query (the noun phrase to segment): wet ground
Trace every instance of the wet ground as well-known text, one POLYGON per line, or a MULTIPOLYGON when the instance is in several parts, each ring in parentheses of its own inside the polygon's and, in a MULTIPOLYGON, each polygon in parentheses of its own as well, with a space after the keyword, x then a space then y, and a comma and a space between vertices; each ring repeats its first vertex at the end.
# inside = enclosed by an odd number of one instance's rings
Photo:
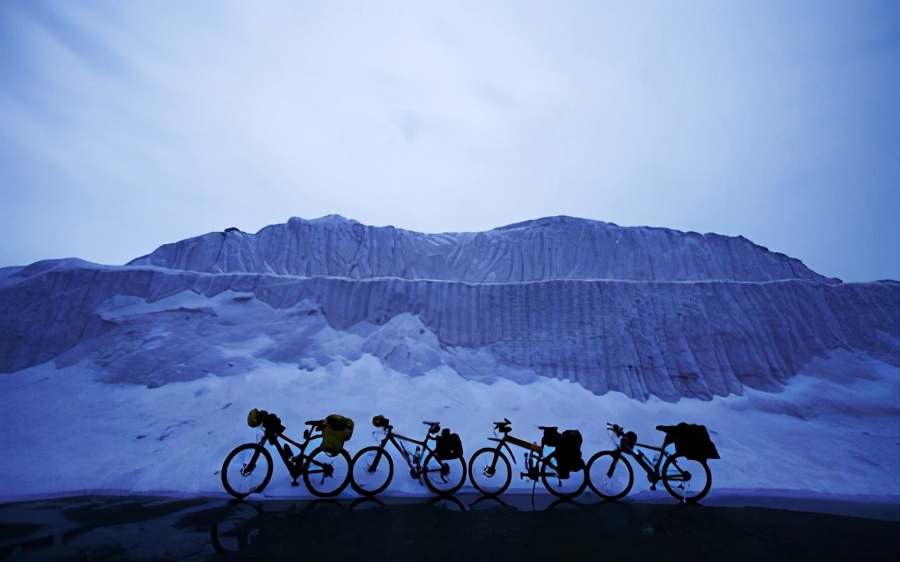
POLYGON ((0 505, 0 560, 298 560, 502 560, 697 560, 900 560, 900 506, 786 498, 769 499, 732 497, 709 498, 703 505, 681 505, 663 500, 608 503, 586 495, 575 502, 554 502, 552 496, 508 495, 499 500, 463 495, 449 499, 397 498, 326 501, 278 499, 231 502, 224 498, 86 497, 51 499, 0 505))

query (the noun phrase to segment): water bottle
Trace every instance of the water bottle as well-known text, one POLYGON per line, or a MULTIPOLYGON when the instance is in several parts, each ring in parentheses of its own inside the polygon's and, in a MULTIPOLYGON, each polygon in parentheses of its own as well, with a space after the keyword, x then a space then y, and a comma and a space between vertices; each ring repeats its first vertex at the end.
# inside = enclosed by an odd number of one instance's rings
POLYGON ((405 460, 409 461, 409 454, 402 442, 401 442, 400 447, 400 448, 405 460))
POLYGON ((643 451, 638 449, 634 449, 634 452, 635 456, 639 463, 641 463, 641 461, 646 461, 646 457, 643 452, 643 451))

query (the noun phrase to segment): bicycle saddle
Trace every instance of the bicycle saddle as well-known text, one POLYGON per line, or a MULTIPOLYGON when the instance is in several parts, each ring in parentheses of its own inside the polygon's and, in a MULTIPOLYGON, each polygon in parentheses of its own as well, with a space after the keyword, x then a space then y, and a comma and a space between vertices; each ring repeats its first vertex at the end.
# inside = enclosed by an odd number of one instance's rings
POLYGON ((558 426, 538 426, 538 429, 543 430, 551 430, 551 431, 559 429, 558 428, 558 426))
POLYGON ((309 425, 314 427, 318 427, 324 425, 325 421, 326 420, 309 420, 304 423, 307 425, 309 425))

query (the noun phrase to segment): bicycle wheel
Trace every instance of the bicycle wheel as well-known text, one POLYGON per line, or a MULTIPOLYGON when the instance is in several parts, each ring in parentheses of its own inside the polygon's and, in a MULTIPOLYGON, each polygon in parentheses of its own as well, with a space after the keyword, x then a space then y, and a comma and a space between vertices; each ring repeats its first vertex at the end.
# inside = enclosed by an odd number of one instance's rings
POLYGON ((627 496, 634 483, 634 475, 632 467, 625 456, 615 451, 605 451, 595 454, 589 461, 587 467, 587 482, 591 490, 600 497, 609 501, 615 501, 627 496))
POLYGON ((510 462, 504 454, 495 448, 483 448, 476 452, 469 461, 469 476, 474 487, 485 496, 495 496, 503 493, 511 483, 512 473, 510 462))
POLYGON ((712 479, 710 469, 705 461, 692 460, 679 455, 675 455, 667 458, 661 469, 661 478, 665 488, 673 497, 684 503, 694 503, 706 496, 710 489, 712 479))
POLYGON ((349 482, 351 461, 349 455, 345 450, 341 450, 339 454, 332 456, 327 453, 321 448, 317 448, 309 456, 303 470, 303 480, 310 492, 319 497, 332 497, 343 491, 349 482))
POLYGON ((577 470, 561 471, 559 468, 559 462, 556 451, 544 459, 541 465, 540 477, 543 484, 550 493, 561 498, 571 498, 576 496, 583 492, 586 486, 586 471, 584 467, 577 470))
POLYGON ((374 496, 386 489, 391 481, 394 470, 392 456, 379 446, 369 446, 358 451, 351 462, 351 477, 350 482, 353 489, 358 493, 365 496, 374 496))
POLYGON ((240 499, 257 492, 261 492, 269 482, 273 472, 273 462, 270 453, 261 445, 254 443, 247 443, 236 448, 226 457, 221 473, 222 482, 226 491, 234 497, 240 499))
POLYGON ((433 492, 440 495, 452 495, 460 489, 465 481, 467 471, 466 470, 465 460, 461 457, 454 459, 438 460, 434 453, 429 453, 425 458, 422 466, 424 470, 422 475, 428 488, 433 492))

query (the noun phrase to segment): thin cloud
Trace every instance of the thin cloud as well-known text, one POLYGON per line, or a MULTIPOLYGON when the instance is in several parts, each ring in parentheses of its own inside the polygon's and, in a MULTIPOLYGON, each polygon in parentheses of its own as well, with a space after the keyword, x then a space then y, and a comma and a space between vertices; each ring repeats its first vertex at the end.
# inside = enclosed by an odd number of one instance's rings
POLYGON ((367 223, 431 232, 481 230, 542 216, 566 214, 619 223, 738 235, 800 259, 819 272, 849 280, 900 278, 897 243, 882 233, 900 231, 899 219, 880 210, 900 207, 899 112, 895 109, 900 57, 900 7, 885 2, 826 3, 517 3, 365 2, 11 2, 0 3, 0 187, 0 236, 21 242, 2 246, 0 264, 9 265, 71 255, 105 263, 123 263, 161 244, 233 225, 251 233, 295 215, 309 218, 336 213, 367 223), (46 234, 55 228, 69 232, 63 240, 46 234))

